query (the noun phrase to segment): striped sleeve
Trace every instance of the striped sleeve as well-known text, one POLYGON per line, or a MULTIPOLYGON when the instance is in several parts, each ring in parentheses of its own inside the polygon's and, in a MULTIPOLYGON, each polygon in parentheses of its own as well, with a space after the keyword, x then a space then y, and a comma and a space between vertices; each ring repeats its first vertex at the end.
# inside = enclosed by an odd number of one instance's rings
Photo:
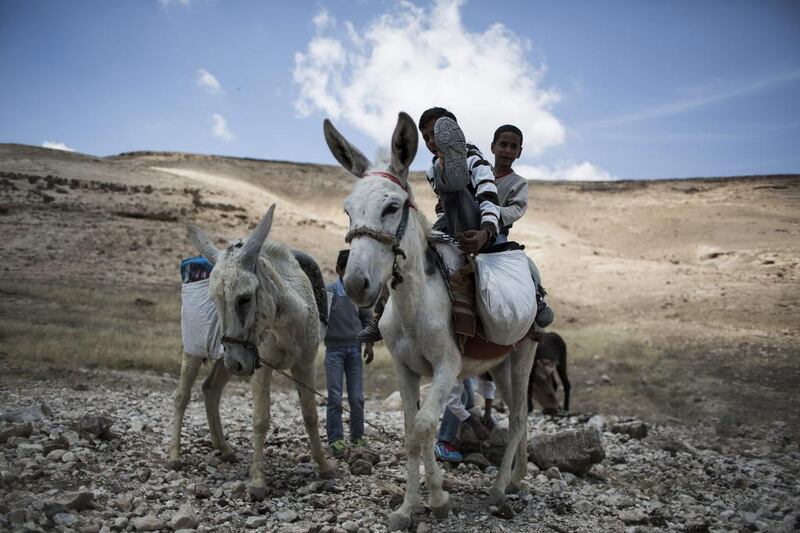
POLYGON ((489 232, 490 236, 494 236, 498 234, 500 230, 500 215, 498 194, 493 170, 486 160, 476 155, 468 157, 467 162, 470 173, 472 187, 475 191, 476 199, 479 205, 481 216, 481 228, 489 232))

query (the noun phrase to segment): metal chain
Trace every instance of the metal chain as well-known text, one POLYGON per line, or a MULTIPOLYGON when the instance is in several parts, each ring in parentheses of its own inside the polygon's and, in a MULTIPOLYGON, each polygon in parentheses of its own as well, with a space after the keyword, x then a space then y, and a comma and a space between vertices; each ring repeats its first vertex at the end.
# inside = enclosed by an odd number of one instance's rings
MULTIPOLYGON (((320 398, 324 399, 327 405, 328 400, 327 396, 321 393, 314 388, 305 384, 283 370, 276 367, 264 359, 259 357, 261 363, 269 367, 285 377, 296 385, 310 391, 320 398)), ((387 430, 382 426, 376 423, 374 424, 370 422, 365 418, 364 423, 368 426, 376 431, 378 435, 378 440, 382 440, 387 444, 391 444, 401 442, 399 436, 387 430)), ((343 405, 334 407, 351 415, 349 409, 343 405)))

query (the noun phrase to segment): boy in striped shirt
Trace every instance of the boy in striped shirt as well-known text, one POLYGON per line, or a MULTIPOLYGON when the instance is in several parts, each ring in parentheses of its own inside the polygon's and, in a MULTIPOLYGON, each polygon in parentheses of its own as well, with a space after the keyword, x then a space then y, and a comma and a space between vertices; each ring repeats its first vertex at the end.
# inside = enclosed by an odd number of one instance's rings
POLYGON ((500 208, 494 174, 491 166, 476 147, 467 143, 453 113, 441 107, 435 107, 424 111, 419 120, 419 128, 426 145, 434 156, 427 173, 428 180, 439 200, 436 207, 438 218, 432 227, 459 239, 461 250, 467 253, 478 253, 492 245, 500 230, 500 208))

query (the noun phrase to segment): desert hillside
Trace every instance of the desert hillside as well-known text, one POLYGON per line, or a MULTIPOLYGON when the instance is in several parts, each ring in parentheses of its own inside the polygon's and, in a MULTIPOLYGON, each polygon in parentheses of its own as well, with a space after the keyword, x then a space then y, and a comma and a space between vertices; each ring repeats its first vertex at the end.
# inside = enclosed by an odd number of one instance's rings
MULTIPOLYGON (((187 223, 199 225, 223 244, 246 235, 273 201, 278 206, 271 236, 314 255, 329 279, 348 224, 341 205, 355 178, 334 166, 175 153, 138 152, 103 158, 27 146, 0 144, 0 222, 3 258, 0 292, 0 529, 18 531, 258 530, 331 533, 385 531, 389 513, 400 503, 406 479, 402 415, 388 394, 396 387, 387 350, 379 345, 374 362, 364 368, 369 450, 352 448, 338 462, 338 480, 319 480, 311 463, 295 397, 282 377, 273 377, 272 425, 266 444, 267 487, 263 501, 248 498, 252 396, 240 379, 229 385, 220 408, 226 435, 240 461, 230 465, 212 448, 197 384, 184 421, 183 461, 178 472, 166 468, 173 399, 181 357, 179 260, 195 253, 184 236, 187 223)), ((528 475, 502 506, 486 505, 486 495, 497 469, 487 458, 502 452, 504 429, 496 429, 463 464, 444 467, 444 485, 452 493, 450 517, 437 520, 427 507, 412 517, 412 532, 795 531, 800 527, 798 477, 800 434, 800 326, 800 179, 799 175, 600 183, 530 183, 530 209, 511 234, 539 264, 557 317, 553 327, 567 342, 572 395, 571 416, 549 418, 536 411, 529 417, 528 475), (571 446, 543 445, 550 439, 577 439, 576 435, 593 435, 592 454, 580 449, 577 459, 554 467, 541 459, 543 448, 568 456, 571 446)), ((422 212, 433 213, 434 197, 418 174, 411 179, 422 212)), ((324 372, 318 372, 317 388, 324 390, 324 372)), ((498 426, 507 423, 507 415, 499 411, 498 426)), ((326 407, 319 403, 320 424, 326 407)))
MULTIPOLYGON (((511 234, 540 265, 557 319, 552 329, 563 334, 569 347, 576 410, 605 410, 657 417, 713 419, 718 423, 781 420, 797 424, 800 402, 795 395, 800 379, 798 311, 800 306, 800 177, 794 175, 704 179, 589 183, 530 182, 530 209, 511 234)), ((88 317, 98 310, 89 303, 79 305, 84 290, 116 292, 115 309, 134 299, 159 301, 149 293, 179 299, 177 267, 181 258, 195 254, 184 235, 186 223, 198 224, 223 243, 246 235, 270 203, 278 203, 272 237, 315 255, 329 279, 348 224, 341 205, 355 179, 337 166, 174 153, 138 152, 103 158, 21 145, 0 144, 0 220, 4 255, 1 314, 4 354, 10 361, 27 359, 24 346, 8 342, 34 324, 57 320, 61 309, 74 320, 73 308, 88 317)), ((413 188, 422 212, 432 214, 434 198, 421 175, 413 176, 413 188)), ((60 354, 51 352, 46 359, 57 366, 60 354)), ((169 311, 155 307, 168 318, 169 311)))

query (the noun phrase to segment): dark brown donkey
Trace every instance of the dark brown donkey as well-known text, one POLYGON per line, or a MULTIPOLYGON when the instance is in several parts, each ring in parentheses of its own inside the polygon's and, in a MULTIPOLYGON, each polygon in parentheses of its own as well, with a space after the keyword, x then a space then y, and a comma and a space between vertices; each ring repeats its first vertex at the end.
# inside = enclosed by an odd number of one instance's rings
POLYGON ((546 332, 538 345, 535 355, 534 364, 529 379, 527 406, 530 413, 533 409, 534 398, 542 405, 542 409, 545 414, 558 414, 558 402, 556 394, 558 387, 558 383, 553 374, 557 373, 563 386, 564 392, 564 401, 563 408, 565 412, 569 412, 570 393, 571 387, 567 373, 567 347, 561 336, 553 332, 546 332))

